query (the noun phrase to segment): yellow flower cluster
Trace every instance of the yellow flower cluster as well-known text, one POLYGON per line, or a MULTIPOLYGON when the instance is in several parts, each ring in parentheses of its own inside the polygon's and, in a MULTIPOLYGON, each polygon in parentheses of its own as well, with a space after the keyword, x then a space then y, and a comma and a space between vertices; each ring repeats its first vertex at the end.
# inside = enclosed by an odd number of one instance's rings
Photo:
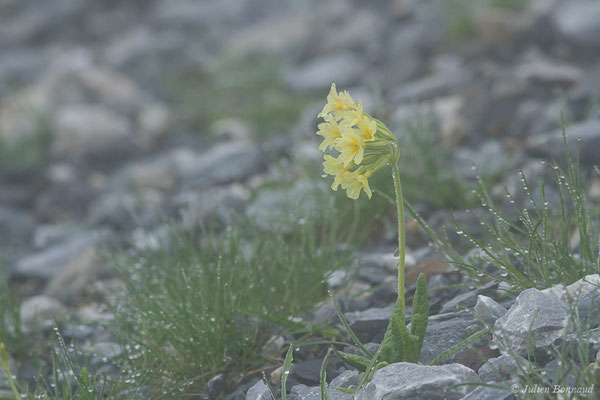
POLYGON ((364 113, 362 102, 356 103, 347 91, 337 92, 335 84, 332 84, 331 89, 327 97, 327 103, 319 115, 326 122, 318 124, 318 130, 316 134, 322 136, 323 140, 318 148, 324 153, 329 150, 333 150, 337 157, 325 153, 323 167, 326 174, 334 176, 334 181, 331 187, 335 191, 340 186, 346 190, 347 196, 352 199, 357 199, 362 189, 370 199, 372 192, 369 185, 368 178, 376 171, 390 162, 390 156, 393 152, 393 147, 396 140, 387 128, 379 121, 364 113))

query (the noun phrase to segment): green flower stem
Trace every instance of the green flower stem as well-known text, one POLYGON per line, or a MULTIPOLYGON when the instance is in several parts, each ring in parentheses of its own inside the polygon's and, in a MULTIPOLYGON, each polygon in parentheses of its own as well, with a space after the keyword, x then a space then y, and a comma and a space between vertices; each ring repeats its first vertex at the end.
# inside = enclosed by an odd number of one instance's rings
POLYGON ((5 371, 9 381, 9 383, 14 394, 16 400, 21 398, 20 394, 10 373, 10 371, 8 368, 4 368, 4 365, 3 367, 4 371, 5 371))
POLYGON ((396 199, 397 212, 398 218, 398 249, 399 253, 398 270, 398 300, 400 301, 402 322, 405 325, 405 222, 403 198, 401 186, 400 173, 399 174, 397 151, 392 164, 393 177, 396 199))

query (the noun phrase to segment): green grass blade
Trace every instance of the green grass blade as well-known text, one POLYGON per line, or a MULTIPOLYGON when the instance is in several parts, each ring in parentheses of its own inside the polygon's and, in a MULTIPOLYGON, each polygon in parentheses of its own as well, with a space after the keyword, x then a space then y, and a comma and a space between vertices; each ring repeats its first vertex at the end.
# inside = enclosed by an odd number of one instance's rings
POLYGON ((485 328, 475 333, 467 338, 461 342, 451 347, 447 350, 439 354, 439 355, 429 362, 429 365, 438 365, 445 361, 449 358, 455 353, 460 350, 475 342, 484 336, 488 334, 491 330, 490 328, 485 328))
POLYGON ((287 400, 287 392, 286 388, 287 378, 291 369, 292 362, 293 356, 293 350, 294 342, 289 347, 284 360, 283 369, 281 380, 281 396, 282 400, 287 400))
POLYGON ((373 354, 364 346, 352 330, 349 325, 333 296, 333 294, 330 290, 329 295, 333 303, 337 313, 342 323, 355 344, 368 358, 372 358, 373 354))
POLYGON ((262 373, 263 380, 269 391, 270 397, 271 395, 272 400, 276 400, 276 397, 273 389, 272 386, 266 376, 263 370, 262 373))
POLYGON ((343 352, 333 349, 334 353, 341 361, 350 366, 357 369, 362 372, 366 370, 370 362, 370 360, 364 357, 357 355, 343 352))
POLYGON ((332 349, 333 348, 329 348, 326 355, 323 360, 320 373, 320 384, 321 400, 328 400, 327 386, 326 377, 326 371, 327 365, 332 349))

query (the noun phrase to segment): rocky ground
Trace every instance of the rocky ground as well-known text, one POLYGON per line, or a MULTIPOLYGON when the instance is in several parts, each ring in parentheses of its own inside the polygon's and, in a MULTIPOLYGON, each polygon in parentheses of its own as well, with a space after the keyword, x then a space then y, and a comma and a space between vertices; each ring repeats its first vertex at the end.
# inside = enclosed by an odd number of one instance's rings
MULTIPOLYGON (((478 174, 501 172, 495 188, 519 191, 520 183, 513 173, 522 167, 531 182, 545 180, 540 159, 563 159, 561 114, 568 125, 567 138, 573 150, 582 137, 580 153, 583 170, 591 175, 590 200, 600 200, 600 179, 590 173, 600 161, 600 3, 593 1, 530 0, 520 8, 486 7, 473 14, 469 7, 449 7, 448 2, 406 0, 340 1, 225 0, 206 2, 186 1, 3 0, 0 5, 0 244, 10 286, 22 293, 21 322, 25 334, 47 331, 59 320, 66 339, 103 356, 93 361, 100 365, 122 351, 112 330, 89 326, 90 322, 108 325, 113 317, 106 299, 108 288, 120 285, 101 254, 106 249, 155 247, 168 219, 187 227, 216 217, 224 220, 229 212, 244 214, 269 228, 269 216, 304 192, 301 182, 285 190, 262 193, 261 184, 278 178, 281 163, 320 163, 315 119, 332 81, 362 100, 368 110, 377 114, 399 133, 419 109, 430 111, 441 142, 453 145, 452 165, 471 181, 478 174), (267 82, 256 78, 244 94, 230 91, 249 70, 268 75, 267 82), (225 84, 216 84, 212 75, 194 73, 216 69, 226 78, 225 84), (263 95, 268 91, 276 92, 275 100, 263 95)), ((495 334, 458 353, 442 366, 395 364, 380 370, 356 398, 375 399, 392 390, 396 398, 512 398, 513 394, 485 387, 451 386, 458 383, 501 381, 510 386, 516 374, 514 360, 498 350, 498 340, 523 358, 532 350, 524 338, 531 327, 524 317, 538 312, 533 333, 539 366, 551 368, 557 361, 544 356, 546 348, 564 337, 567 324, 566 293, 583 287, 592 310, 600 300, 599 288, 589 283, 544 290, 531 289, 498 300, 499 282, 492 281, 479 287, 437 290, 432 296, 433 315, 430 320, 421 361, 426 363, 485 324, 495 325, 495 334)), ((360 252, 355 287, 376 290, 344 302, 344 311, 361 340, 370 344, 381 340, 395 296, 394 229, 360 252)), ((464 277, 439 260, 420 233, 409 233, 408 276, 426 270, 431 288, 465 283, 464 277)), ((299 356, 287 382, 293 399, 317 399, 320 360, 299 356)), ((269 398, 265 384, 257 378, 236 389, 223 384, 224 376, 212 380, 213 393, 234 392, 228 398, 255 400, 269 398)), ((329 387, 358 385, 358 372, 336 368, 329 387)), ((440 227, 448 211, 417 204, 433 227, 440 227)), ((32 380, 37 371, 31 363, 20 364, 17 375, 22 381, 32 380)), ((315 320, 335 316, 332 306, 326 305, 314 311, 315 320)), ((591 346, 597 359, 599 338, 596 323, 591 346)), ((342 284, 335 273, 329 282, 332 287, 342 284)), ((352 398, 332 390, 331 399, 352 398)), ((464 217, 472 233, 479 225, 464 217)))

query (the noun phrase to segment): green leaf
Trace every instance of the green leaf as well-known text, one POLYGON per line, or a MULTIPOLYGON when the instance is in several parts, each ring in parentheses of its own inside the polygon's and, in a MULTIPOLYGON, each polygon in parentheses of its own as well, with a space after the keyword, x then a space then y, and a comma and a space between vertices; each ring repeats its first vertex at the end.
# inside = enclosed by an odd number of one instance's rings
POLYGON ((381 344, 377 351, 373 357, 370 361, 356 390, 358 391, 367 381, 371 379, 372 375, 374 372, 376 366, 379 362, 382 347, 381 344))
POLYGON ((276 400, 276 398, 274 390, 272 386, 266 376, 263 370, 262 373, 263 380, 268 389, 270 395, 272 400, 276 400))
POLYGON ((288 351, 287 351, 283 366, 283 371, 281 379, 281 396, 282 400, 287 400, 286 387, 287 378, 291 369, 292 360, 293 356, 293 342, 289 347, 288 351))
POLYGON ((405 336, 403 332, 404 323, 402 321, 402 311, 400 301, 397 299, 390 321, 388 325, 382 342, 379 348, 380 355, 379 359, 390 363, 402 361, 405 348, 405 336))
POLYGON ((427 288, 427 281, 424 273, 420 273, 417 282, 417 286, 414 298, 413 299, 413 308, 411 320, 411 334, 419 338, 416 344, 417 362, 420 355, 421 350, 428 322, 429 310, 429 300, 427 288))
POLYGON ((340 387, 335 387, 335 390, 348 394, 354 394, 358 391, 356 389, 352 389, 340 387))
POLYGON ((350 366, 356 369, 363 373, 367 368, 371 360, 361 356, 340 351, 333 349, 335 354, 341 361, 350 366))
POLYGON ((322 367, 321 365, 320 380, 320 384, 321 400, 328 400, 327 386, 326 377, 326 370, 327 364, 332 348, 329 348, 326 355, 323 360, 322 367))
POLYGON ((350 336, 356 345, 367 357, 372 358, 373 354, 363 345, 355 334, 350 327, 342 312, 334 298, 332 293, 330 290, 329 295, 333 303, 339 318, 350 336))

